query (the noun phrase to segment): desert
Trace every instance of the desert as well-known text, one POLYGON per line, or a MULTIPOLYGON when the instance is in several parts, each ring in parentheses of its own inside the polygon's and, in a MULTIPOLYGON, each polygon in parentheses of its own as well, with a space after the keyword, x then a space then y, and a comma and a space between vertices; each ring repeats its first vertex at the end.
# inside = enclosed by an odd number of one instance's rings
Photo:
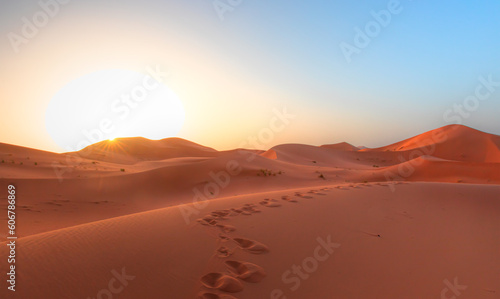
MULTIPOLYGON (((101 142, 79 152, 57 154, 2 144, 1 188, 14 183, 18 197, 17 284, 16 298, 216 298, 430 298, 462 291, 469 298, 495 298, 498 293, 500 226, 498 219, 500 182, 500 137, 453 124, 385 147, 360 150, 347 144, 319 146, 286 144, 259 151, 252 150, 216 151, 179 138, 154 141, 136 138, 101 142), (58 178, 54 162, 71 169, 58 178), (78 164, 67 163, 67 155, 77 157, 78 164), (441 135, 440 139, 434 144, 431 135, 441 135), (248 163, 248 152, 253 152, 252 161, 248 163)), ((1 256, 8 254, 8 243, 4 241, 0 251, 1 256)))

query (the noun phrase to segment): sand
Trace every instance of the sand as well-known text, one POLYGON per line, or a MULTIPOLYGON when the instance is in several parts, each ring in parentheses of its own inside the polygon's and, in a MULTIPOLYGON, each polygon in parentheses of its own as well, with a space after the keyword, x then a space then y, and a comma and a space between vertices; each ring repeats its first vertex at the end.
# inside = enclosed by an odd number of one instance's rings
MULTIPOLYGON (((346 143, 322 146, 283 144, 264 151, 246 150, 219 151, 177 138, 158 141, 134 138, 102 142, 77 153, 57 154, 4 144, 0 144, 0 188, 7 190, 7 184, 15 184, 18 198, 17 289, 15 294, 6 290, 5 282, 0 292, 2 298, 337 298, 498 298, 500 293, 500 217, 500 137, 461 126, 447 126, 388 146, 376 149, 359 149, 346 143)), ((0 269, 6 269, 8 252, 7 241, 0 246, 0 269)), ((0 228, 1 241, 6 240, 6 225, 0 228)), ((7 222, 5 215, 0 215, 0 222, 7 222)))

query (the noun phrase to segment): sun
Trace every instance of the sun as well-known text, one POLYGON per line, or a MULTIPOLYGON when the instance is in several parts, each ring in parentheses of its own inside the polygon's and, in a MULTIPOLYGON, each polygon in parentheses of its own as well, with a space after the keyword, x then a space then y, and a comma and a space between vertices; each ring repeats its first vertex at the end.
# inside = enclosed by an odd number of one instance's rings
POLYGON ((153 74, 135 72, 127 70, 112 69, 94 72, 75 79, 63 87, 52 99, 46 111, 46 129, 55 142, 66 151, 76 151, 98 142, 107 140, 112 141, 119 137, 144 137, 150 139, 160 139, 177 136, 184 123, 185 115, 183 104, 173 90, 163 83, 163 79, 153 74))

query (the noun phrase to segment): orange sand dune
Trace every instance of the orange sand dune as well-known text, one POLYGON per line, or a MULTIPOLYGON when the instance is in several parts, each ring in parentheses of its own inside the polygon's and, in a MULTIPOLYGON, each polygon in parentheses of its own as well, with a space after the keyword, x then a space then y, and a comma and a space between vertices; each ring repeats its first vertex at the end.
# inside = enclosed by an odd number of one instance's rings
POLYGON ((87 159, 124 163, 131 163, 143 160, 161 160, 180 157, 213 157, 217 155, 217 151, 211 148, 205 147, 189 141, 178 138, 169 138, 161 140, 151 140, 144 138, 118 138, 111 141, 103 141, 90 146, 78 152, 79 155, 87 159))
POLYGON ((260 156, 265 157, 269 159, 273 159, 273 160, 277 159, 277 154, 275 150, 271 149, 268 150, 260 154, 260 156))
MULTIPOLYGON (((358 150, 346 143, 321 146, 294 144, 278 145, 266 151, 242 149, 219 151, 177 138, 155 141, 142 138, 128 138, 102 142, 75 153, 57 154, 0 143, 0 188, 7 190, 8 183, 16 186, 17 198, 19 274, 17 295, 0 291, 0 298, 104 298, 112 296, 123 298, 321 298, 441 298, 459 295, 449 289, 457 280, 468 288, 460 288, 460 298, 495 298, 500 292, 498 280, 500 231, 498 194, 500 182, 500 137, 462 126, 446 126, 383 148, 358 150), (336 247, 319 248, 329 237, 336 247), (309 270, 299 273, 298 266, 309 270)), ((0 225, 0 236, 5 240, 8 228, 0 225)), ((0 247, 0 256, 5 256, 8 248, 5 244, 0 247)), ((7 223, 7 213, 1 213, 0 222, 7 223)), ((0 257, 0 267, 4 269, 6 260, 0 257)))
MULTIPOLYGON (((0 163, 0 184, 4 186, 15 182, 23 201, 19 209, 20 216, 26 219, 18 227, 24 236, 113 217, 206 199, 259 192, 264 192, 304 186, 318 186, 326 184, 347 184, 355 182, 408 181, 500 184, 500 163, 483 162, 461 162, 456 153, 483 153, 485 160, 492 159, 496 152, 492 145, 499 137, 461 126, 449 126, 414 137, 396 145, 375 149, 354 151, 344 144, 337 146, 313 146, 297 144, 287 144, 274 147, 266 152, 253 150, 237 150, 220 152, 177 138, 154 141, 141 138, 127 138, 101 142, 86 149, 79 153, 57 154, 4 144, 0 146, 0 154, 5 163, 0 163), (426 136, 449 136, 443 141, 426 138, 426 136), (436 155, 424 156, 424 149, 433 149, 436 155), (467 144, 454 144, 463 139, 469 140, 467 144), (95 148, 86 158, 82 158, 91 148, 95 148), (441 157, 434 162, 432 157, 441 157), (470 140, 484 140, 475 143, 470 140)), ((0 220, 6 219, 4 215, 0 215, 0 220)))
POLYGON ((394 176, 394 180, 421 181, 449 182, 466 183, 477 183, 475 184, 487 183, 500 184, 500 164, 496 163, 485 163, 463 162, 444 160, 437 158, 425 156, 420 157, 400 164, 396 166, 391 166, 380 171, 389 177, 394 176))
POLYGON ((279 145, 272 148, 276 153, 278 160, 284 161, 289 163, 311 165, 315 164, 326 165, 330 165, 343 164, 348 163, 341 155, 337 154, 332 154, 332 150, 326 148, 314 146, 298 144, 286 144, 282 145, 279 145))
POLYGON ((379 148, 373 149, 366 149, 363 151, 413 151, 415 157, 421 153, 420 155, 429 155, 445 159, 458 161, 471 162, 479 162, 500 163, 500 136, 489 134, 461 125, 451 125, 430 131, 394 144, 379 148))
POLYGON ((341 142, 343 143, 331 144, 325 145, 321 145, 321 147, 338 150, 345 151, 357 151, 360 149, 346 142, 341 142))

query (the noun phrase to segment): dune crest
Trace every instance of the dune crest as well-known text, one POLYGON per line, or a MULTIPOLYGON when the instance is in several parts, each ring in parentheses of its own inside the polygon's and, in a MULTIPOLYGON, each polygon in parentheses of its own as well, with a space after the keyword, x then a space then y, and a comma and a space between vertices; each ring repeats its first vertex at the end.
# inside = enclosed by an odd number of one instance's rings
POLYGON ((418 151, 440 158, 451 160, 466 162, 500 163, 500 136, 486 133, 461 125, 448 125, 387 146, 373 149, 366 149, 363 151, 394 151, 399 152, 418 151))
MULTIPOLYGON (((356 150, 353 146, 346 143, 320 146, 297 144, 281 144, 266 151, 244 149, 219 151, 179 138, 169 138, 162 140, 150 140, 143 138, 120 138, 95 144, 79 152, 58 154, 0 143, 0 182, 7 184, 13 180, 17 182, 24 203, 18 212, 26 220, 20 224, 24 236, 124 215, 171 206, 237 195, 280 190, 292 188, 375 182, 406 181, 481 184, 500 184, 500 136, 485 133, 463 126, 453 125, 437 129, 381 148, 356 150)), ((265 197, 256 202, 260 209, 279 208, 286 202, 295 203, 295 198, 281 197, 274 198, 265 197)), ((188 220, 195 222, 202 217, 195 212, 185 214, 188 220)), ((230 213, 252 214, 255 210, 242 209, 238 207, 230 213)), ((221 231, 231 231, 231 227, 219 223, 221 231)), ((310 194, 302 194, 304 199, 310 194)))

